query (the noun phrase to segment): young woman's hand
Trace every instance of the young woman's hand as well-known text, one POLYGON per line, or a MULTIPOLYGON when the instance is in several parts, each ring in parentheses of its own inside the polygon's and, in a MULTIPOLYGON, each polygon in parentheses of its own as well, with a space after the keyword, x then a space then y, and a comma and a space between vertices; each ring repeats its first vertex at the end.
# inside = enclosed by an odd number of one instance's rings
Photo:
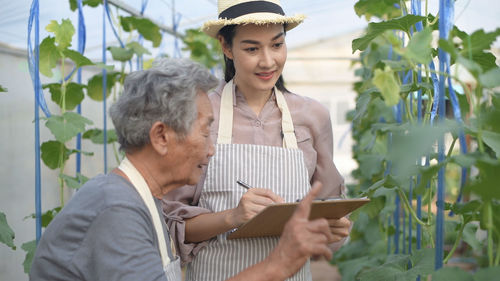
POLYGON ((332 242, 336 242, 340 241, 349 235, 350 230, 351 222, 347 217, 342 217, 344 218, 336 219, 328 219, 328 221, 329 227, 331 232, 334 237, 334 241, 332 242))
POLYGON ((267 206, 277 203, 283 203, 285 200, 270 190, 262 188, 250 188, 242 197, 237 207, 232 210, 230 217, 231 224, 235 227, 237 227, 244 223, 248 221, 267 206))

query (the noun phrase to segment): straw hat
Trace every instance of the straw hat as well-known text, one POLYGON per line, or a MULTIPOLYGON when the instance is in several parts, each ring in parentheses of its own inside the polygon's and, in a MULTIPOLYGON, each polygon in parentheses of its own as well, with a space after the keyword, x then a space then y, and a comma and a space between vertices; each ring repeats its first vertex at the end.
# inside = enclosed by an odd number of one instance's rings
POLYGON ((249 0, 218 0, 218 11, 219 15, 217 20, 212 20, 205 22, 202 28, 203 32, 214 38, 215 38, 222 27, 235 24, 239 25, 244 24, 273 24, 271 23, 287 24, 286 29, 287 31, 295 27, 304 20, 305 16, 300 14, 292 17, 286 16, 281 7, 279 0, 267 0, 263 1, 249 0))

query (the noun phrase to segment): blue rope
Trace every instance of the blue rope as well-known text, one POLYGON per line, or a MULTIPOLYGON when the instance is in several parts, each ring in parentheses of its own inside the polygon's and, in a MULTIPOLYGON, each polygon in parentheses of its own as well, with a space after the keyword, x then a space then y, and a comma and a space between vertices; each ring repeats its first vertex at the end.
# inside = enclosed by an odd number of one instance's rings
MULTIPOLYGON (((107 174, 107 113, 106 115, 107 108, 106 104, 107 92, 107 72, 105 68, 103 68, 102 73, 102 84, 103 106, 103 142, 104 164, 104 173, 107 174)), ((103 14, 102 43, 103 44, 102 51, 102 56, 103 64, 106 65, 106 14, 108 14, 108 20, 109 18, 108 5, 107 0, 104 0, 103 10, 103 14)))
MULTIPOLYGON (((445 170, 443 166, 438 173, 437 206, 436 231, 435 267, 435 269, 440 269, 443 265, 443 258, 444 254, 443 250, 444 240, 444 210, 445 188, 445 182, 444 178, 445 174, 445 170)), ((439 11, 440 16, 439 23, 439 35, 441 39, 447 40, 451 29, 453 27, 454 5, 453 0, 440 0, 439 11)), ((440 49, 438 54, 439 60, 440 77, 439 84, 439 104, 438 108, 440 121, 444 121, 445 115, 445 78, 443 74, 445 72, 446 62, 449 58, 449 55, 444 50, 440 49)), ((438 141, 438 158, 439 164, 445 160, 444 145, 444 137, 440 137, 438 141)))
MULTIPOLYGON (((82 0, 77 0, 78 8, 78 51, 83 55, 85 50, 86 38, 86 30, 83 13, 82 4, 82 0)), ((79 174, 81 173, 81 133, 78 133, 76 141, 76 148, 78 151, 76 155, 76 173, 79 174)), ((77 83, 81 84, 82 77, 82 70, 83 69, 79 68, 77 74, 77 83)), ((81 102, 77 107, 77 113, 81 115, 81 102)))
POLYGON ((40 81, 39 70, 39 0, 33 0, 30 10, 30 14, 28 24, 28 60, 31 78, 34 86, 35 100, 34 110, 35 120, 35 205, 36 237, 37 245, 41 237, 41 230, 42 226, 41 219, 42 212, 41 211, 41 168, 40 145, 40 126, 39 109, 41 108, 47 117, 51 115, 46 106, 40 81), (34 37, 35 48, 33 49, 31 43, 31 32, 33 21, 35 26, 34 37), (32 55, 32 51, 34 51, 34 56, 32 55))
MULTIPOLYGON (((136 69, 138 70, 142 70, 143 68, 143 56, 141 55, 137 55, 136 62, 136 69)), ((148 3, 148 0, 142 0, 141 9, 140 14, 143 15, 145 10, 148 3)), ((139 36, 138 41, 141 46, 143 46, 143 37, 140 33, 139 36)))
POLYGON ((38 64, 39 62, 39 26, 39 0, 33 0, 32 5, 30 9, 30 14, 28 22, 28 38, 27 42, 28 48, 27 54, 28 58, 28 64, 31 80, 32 78, 32 84, 36 87, 38 87, 38 89, 35 88, 35 98, 37 103, 44 113, 46 117, 50 117, 51 115, 46 103, 41 85, 41 83, 35 81, 39 78, 38 64), (35 22, 35 48, 33 48, 31 40, 31 33, 34 20, 35 22), (33 56, 33 51, 35 51, 35 56, 33 56))
MULTIPOLYGON (((115 37, 118 41, 121 47, 121 48, 125 48, 125 45, 119 36, 115 28, 110 15, 108 1, 106 0, 104 0, 104 11, 110 25, 115 36, 115 37)), ((129 61, 129 66, 132 71, 132 63, 130 59, 129 61)), ((105 18, 103 18, 103 25, 105 25, 105 18)), ((104 61, 103 63, 105 63, 104 61)), ((105 48, 105 45, 104 46, 105 48)))
MULTIPOLYGON (((182 57, 181 51, 179 45, 179 40, 177 36, 175 36, 174 41, 174 58, 178 58, 182 57)), ((176 34, 182 17, 183 16, 179 13, 178 12, 174 18, 173 16, 173 28, 174 34, 176 34)))

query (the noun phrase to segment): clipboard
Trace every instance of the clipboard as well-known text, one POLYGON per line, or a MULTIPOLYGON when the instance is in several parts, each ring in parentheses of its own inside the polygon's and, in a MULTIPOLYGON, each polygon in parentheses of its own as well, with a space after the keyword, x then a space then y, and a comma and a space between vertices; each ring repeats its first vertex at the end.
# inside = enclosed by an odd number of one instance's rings
MULTIPOLYGON (((287 221, 289 220, 299 203, 281 203, 268 206, 250 220, 228 234, 227 240, 245 238, 261 237, 280 236, 287 221)), ((316 200, 312 202, 311 210, 309 218, 311 221, 318 218, 335 219, 340 219, 371 200, 367 198, 359 198, 357 199, 342 199, 316 200)))

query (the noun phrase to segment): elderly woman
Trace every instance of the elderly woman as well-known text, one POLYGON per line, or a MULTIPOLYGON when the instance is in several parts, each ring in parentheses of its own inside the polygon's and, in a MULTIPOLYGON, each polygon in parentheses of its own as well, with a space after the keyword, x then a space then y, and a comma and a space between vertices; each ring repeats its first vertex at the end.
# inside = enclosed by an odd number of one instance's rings
MULTIPOLYGON (((195 184, 214 151, 214 146, 209 136, 213 113, 206 92, 216 85, 216 80, 201 66, 188 60, 164 59, 151 69, 132 73, 127 77, 123 94, 111 108, 111 115, 121 147, 126 156, 118 168, 106 175, 100 175, 88 181, 76 194, 46 229, 38 246, 31 269, 30 280, 181 280, 179 260, 170 239, 169 231, 161 217, 161 198, 170 191, 186 184, 195 184)), ((266 259, 248 268, 231 279, 236 280, 283 280, 294 274, 311 255, 332 256, 326 244, 333 239, 326 220, 307 221, 312 198, 320 192, 317 186, 309 193, 286 226, 284 234, 280 242, 266 259)))

